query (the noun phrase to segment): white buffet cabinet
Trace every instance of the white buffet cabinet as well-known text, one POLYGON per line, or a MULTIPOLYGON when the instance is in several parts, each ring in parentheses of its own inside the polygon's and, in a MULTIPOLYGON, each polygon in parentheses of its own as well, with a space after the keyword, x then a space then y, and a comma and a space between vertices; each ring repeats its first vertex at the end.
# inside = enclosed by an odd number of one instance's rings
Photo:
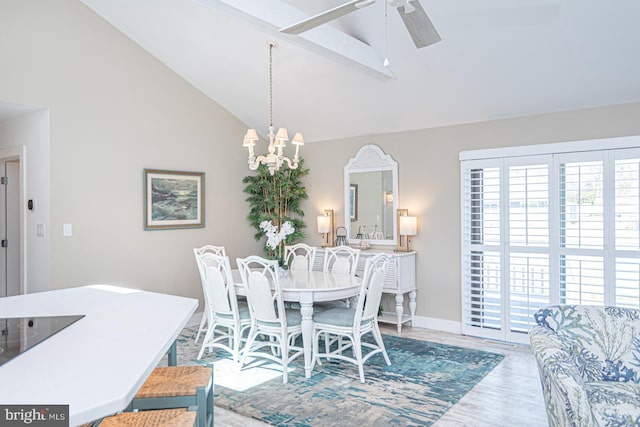
MULTIPOLYGON (((376 249, 368 249, 361 251, 358 263, 358 267, 356 275, 362 277, 366 260, 367 258, 378 254, 383 253, 390 257, 387 270, 383 292, 389 294, 395 295, 395 306, 396 310, 395 314, 384 313, 377 319, 381 322, 397 324, 398 333, 401 333, 402 324, 409 322, 413 327, 415 322, 416 300, 416 281, 415 252, 396 252, 392 250, 376 249), (404 300, 407 293, 409 301, 409 313, 404 313, 404 300)), ((324 260, 324 249, 318 248, 315 259, 313 270, 322 271, 324 260)))

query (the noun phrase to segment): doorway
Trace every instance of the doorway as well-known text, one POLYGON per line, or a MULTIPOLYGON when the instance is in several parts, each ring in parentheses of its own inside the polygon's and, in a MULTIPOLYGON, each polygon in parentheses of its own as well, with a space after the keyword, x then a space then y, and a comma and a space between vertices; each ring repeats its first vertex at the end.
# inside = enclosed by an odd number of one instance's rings
POLYGON ((0 297, 19 295, 22 293, 21 284, 21 250, 22 246, 20 228, 20 159, 1 159, 0 164, 0 269, 0 297))

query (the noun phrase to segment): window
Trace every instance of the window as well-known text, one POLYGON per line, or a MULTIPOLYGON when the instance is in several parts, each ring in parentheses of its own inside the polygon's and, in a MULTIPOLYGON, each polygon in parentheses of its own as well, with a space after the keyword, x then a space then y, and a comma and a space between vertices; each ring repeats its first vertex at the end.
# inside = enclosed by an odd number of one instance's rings
POLYGON ((462 277, 463 333, 517 342, 528 342, 527 331, 533 323, 533 314, 540 308, 550 304, 600 304, 640 308, 640 147, 640 137, 597 142, 556 144, 461 153, 462 191, 462 277))

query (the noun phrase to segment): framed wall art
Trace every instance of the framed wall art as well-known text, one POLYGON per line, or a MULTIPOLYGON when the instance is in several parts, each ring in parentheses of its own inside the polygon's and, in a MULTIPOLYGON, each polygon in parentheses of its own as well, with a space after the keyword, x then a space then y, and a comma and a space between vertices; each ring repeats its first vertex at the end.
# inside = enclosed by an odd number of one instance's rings
POLYGON ((203 172, 188 172, 164 170, 144 169, 145 208, 144 221, 145 230, 191 228, 204 227, 205 200, 204 195, 205 185, 203 172))

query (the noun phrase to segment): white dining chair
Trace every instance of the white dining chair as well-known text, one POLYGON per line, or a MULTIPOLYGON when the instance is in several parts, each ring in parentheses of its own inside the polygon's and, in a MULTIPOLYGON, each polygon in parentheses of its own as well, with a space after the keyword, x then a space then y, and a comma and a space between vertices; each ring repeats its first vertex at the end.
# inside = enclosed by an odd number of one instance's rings
POLYGON ((375 354, 381 353, 387 365, 391 364, 378 326, 377 315, 382 293, 387 265, 387 258, 385 254, 381 254, 366 260, 362 284, 355 308, 334 308, 314 315, 313 352, 314 356, 313 364, 317 363, 321 364, 321 358, 343 360, 357 365, 361 383, 365 383, 364 370, 364 363, 375 354), (333 347, 325 346, 325 351, 321 353, 319 349, 319 341, 321 337, 333 347), (375 343, 362 342, 362 337, 370 332, 373 336, 375 343), (344 352, 349 348, 352 352, 352 357, 344 352), (367 353, 363 355, 363 348, 370 349, 367 353))
POLYGON ((210 351, 214 348, 220 348, 230 353, 234 362, 239 362, 244 332, 251 327, 251 318, 248 307, 238 305, 235 289, 235 283, 233 279, 230 264, 228 257, 205 253, 199 257, 200 265, 204 272, 205 280, 204 292, 206 304, 205 308, 208 318, 208 326, 197 360, 201 359, 206 348, 210 351))
MULTIPOLYGON (((356 274, 359 258, 361 250, 347 246, 338 246, 336 247, 329 247, 325 248, 323 271, 324 273, 345 274, 355 276, 356 274)), ((331 308, 342 307, 342 305, 349 307, 351 300, 347 299, 342 301, 333 301, 318 303, 317 306, 318 310, 325 310, 331 308)))
POLYGON ((360 253, 360 249, 354 248, 347 246, 339 246, 335 247, 329 247, 325 248, 325 252, 323 270, 325 272, 341 274, 347 274, 355 276, 357 268, 360 253))
POLYGON ((290 270, 301 270, 312 271, 315 259, 317 248, 303 243, 300 243, 292 245, 285 245, 285 263, 288 265, 290 270))
MULTIPOLYGON (((224 256, 226 255, 224 246, 205 245, 198 248, 193 248, 193 251, 196 261, 202 286, 204 289, 205 283, 204 272, 202 268, 199 259, 200 256, 206 253, 210 253, 216 255, 224 256)), ((201 334, 204 330, 208 320, 207 315, 207 311, 204 309, 201 319, 200 325, 197 333, 195 339, 195 343, 197 343, 201 334)), ((205 306, 207 303, 206 298, 206 294, 204 295, 205 301, 205 306)))
POLYGON ((244 366, 250 357, 267 359, 282 365, 283 377, 283 383, 288 383, 288 367, 290 362, 304 353, 302 347, 295 345, 295 340, 302 334, 301 325, 301 313, 296 310, 286 310, 280 286, 278 261, 269 260, 256 256, 251 256, 244 259, 238 258, 237 263, 242 279, 252 320, 251 326, 245 347, 241 357, 240 368, 244 366))

